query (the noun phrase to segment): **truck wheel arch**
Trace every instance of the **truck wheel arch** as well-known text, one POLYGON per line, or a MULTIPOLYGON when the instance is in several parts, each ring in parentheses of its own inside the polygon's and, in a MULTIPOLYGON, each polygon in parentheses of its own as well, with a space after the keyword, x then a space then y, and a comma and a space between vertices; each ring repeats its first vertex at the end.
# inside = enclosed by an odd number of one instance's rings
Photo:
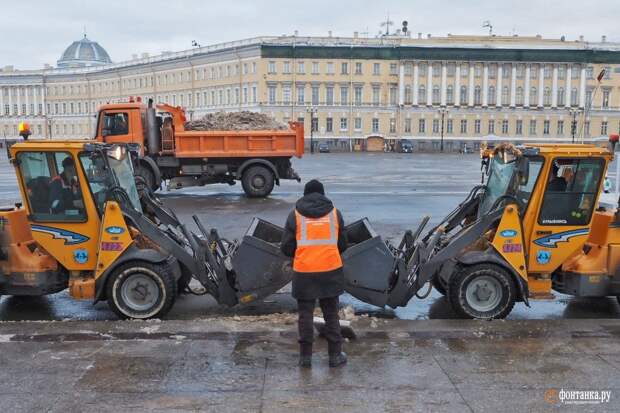
POLYGON ((511 267, 508 263, 496 254, 492 252, 482 251, 471 251, 457 258, 458 263, 464 266, 470 266, 485 263, 492 263, 502 267, 508 271, 512 276, 518 291, 518 296, 529 308, 529 302, 528 298, 529 294, 529 290, 527 284, 511 267))
POLYGON ((159 187, 162 181, 161 172, 155 161, 148 156, 138 158, 138 164, 143 167, 147 168, 153 173, 154 181, 154 186, 159 187))
POLYGON ((267 160, 263 159, 253 158, 254 159, 249 159, 242 163, 237 170, 236 175, 237 179, 241 179, 245 170, 255 165, 259 165, 267 167, 274 175, 276 184, 280 185, 279 179, 279 175, 276 167, 273 163, 267 160))
POLYGON ((107 280, 112 272, 121 265, 129 261, 143 261, 156 264, 168 261, 168 263, 173 270, 174 276, 177 281, 181 276, 181 271, 179 263, 174 257, 165 255, 156 250, 148 249, 139 249, 131 245, 100 277, 95 280, 95 296, 93 304, 95 304, 101 300, 106 299, 105 294, 107 280))

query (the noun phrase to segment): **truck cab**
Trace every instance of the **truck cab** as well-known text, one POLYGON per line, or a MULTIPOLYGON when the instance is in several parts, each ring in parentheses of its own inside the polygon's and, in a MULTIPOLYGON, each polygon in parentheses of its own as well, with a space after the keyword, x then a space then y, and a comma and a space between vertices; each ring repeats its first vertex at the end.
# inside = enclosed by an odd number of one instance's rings
POLYGON ((295 156, 300 158, 303 154, 303 124, 291 121, 289 130, 260 130, 194 131, 185 129, 186 117, 183 109, 165 104, 154 105, 151 99, 148 104, 130 99, 128 103, 106 104, 99 108, 95 140, 106 143, 131 143, 139 145, 141 155, 135 171, 137 182, 155 191, 167 180, 169 189, 177 189, 190 186, 199 186, 215 183, 226 183, 232 185, 241 180, 245 194, 251 197, 267 197, 281 179, 300 179, 292 167, 290 159, 295 156))

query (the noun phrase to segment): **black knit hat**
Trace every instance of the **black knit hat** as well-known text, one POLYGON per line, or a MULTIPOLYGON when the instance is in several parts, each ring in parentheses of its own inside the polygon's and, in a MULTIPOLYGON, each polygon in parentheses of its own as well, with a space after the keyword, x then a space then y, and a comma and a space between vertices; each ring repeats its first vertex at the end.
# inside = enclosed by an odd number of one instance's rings
POLYGON ((306 183, 305 187, 304 188, 304 196, 309 194, 312 193, 318 193, 324 195, 325 195, 324 187, 322 183, 319 181, 315 179, 313 179, 306 183))

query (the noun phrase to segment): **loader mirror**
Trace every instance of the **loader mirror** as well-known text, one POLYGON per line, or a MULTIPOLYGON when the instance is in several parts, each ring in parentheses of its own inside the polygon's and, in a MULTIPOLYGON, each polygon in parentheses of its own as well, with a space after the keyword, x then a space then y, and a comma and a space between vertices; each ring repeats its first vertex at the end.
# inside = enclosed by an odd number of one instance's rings
POLYGON ((107 155, 112 158, 118 161, 119 161, 123 160, 126 156, 127 152, 125 147, 118 145, 120 146, 115 146, 107 151, 107 155))
POLYGON ((529 158, 525 157, 520 157, 518 163, 518 174, 519 184, 523 186, 528 184, 529 176, 529 158))

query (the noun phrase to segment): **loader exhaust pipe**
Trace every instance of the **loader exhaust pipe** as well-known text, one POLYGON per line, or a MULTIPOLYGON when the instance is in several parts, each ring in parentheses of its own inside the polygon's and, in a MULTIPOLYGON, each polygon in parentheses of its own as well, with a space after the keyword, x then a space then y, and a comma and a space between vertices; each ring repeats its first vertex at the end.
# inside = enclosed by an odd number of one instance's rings
POLYGON ((153 100, 152 98, 148 100, 148 104, 146 112, 146 123, 145 127, 146 141, 146 151, 149 155, 153 156, 158 154, 161 150, 161 132, 157 124, 156 110, 153 104, 153 100))

